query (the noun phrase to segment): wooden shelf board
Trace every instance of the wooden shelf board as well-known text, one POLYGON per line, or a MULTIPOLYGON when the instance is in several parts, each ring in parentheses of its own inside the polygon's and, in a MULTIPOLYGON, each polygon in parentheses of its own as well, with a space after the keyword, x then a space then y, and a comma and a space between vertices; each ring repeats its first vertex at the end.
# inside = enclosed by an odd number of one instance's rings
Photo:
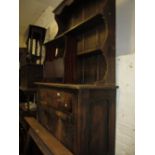
POLYGON ((98 25, 96 24, 104 21, 103 18, 103 14, 99 13, 96 14, 91 16, 85 20, 78 24, 74 26, 68 30, 59 35, 54 39, 46 43, 46 44, 53 43, 53 44, 59 42, 64 36, 69 34, 78 33, 80 31, 84 30, 89 27, 90 28, 91 26, 98 25))
POLYGON ((34 118, 32 117, 25 117, 25 119, 28 124, 30 128, 29 130, 29 134, 33 139, 37 145, 43 153, 45 155, 74 155, 62 144, 48 131, 34 118))
POLYGON ((77 56, 82 56, 91 54, 95 53, 99 53, 103 51, 102 50, 101 48, 92 48, 94 49, 90 49, 77 53, 77 56))
POLYGON ((103 85, 99 84, 70 84, 56 83, 48 83, 44 82, 46 83, 42 82, 35 82, 36 85, 41 86, 53 87, 57 88, 61 88, 76 89, 116 89, 117 87, 113 85, 107 85, 101 84, 103 85))
POLYGON ((57 36, 57 37, 52 40, 49 41, 45 43, 45 45, 50 44, 54 44, 52 45, 62 42, 62 40, 64 37, 64 33, 61 34, 57 36))
POLYGON ((97 14, 96 14, 87 18, 85 21, 83 21, 80 23, 74 26, 70 29, 65 32, 65 34, 73 33, 78 32, 82 30, 85 30, 89 25, 89 29, 91 26, 97 25, 96 24, 104 21, 103 18, 103 14, 99 13, 97 14))

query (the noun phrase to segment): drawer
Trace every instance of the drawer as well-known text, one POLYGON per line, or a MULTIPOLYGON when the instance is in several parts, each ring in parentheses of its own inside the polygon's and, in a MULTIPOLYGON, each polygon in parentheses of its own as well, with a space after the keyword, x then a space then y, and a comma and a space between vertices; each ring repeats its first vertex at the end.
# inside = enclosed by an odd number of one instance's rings
POLYGON ((72 112, 72 106, 73 98, 73 94, 66 92, 57 90, 49 89, 40 89, 38 95, 39 93, 39 98, 38 96, 39 102, 40 104, 48 106, 53 108, 59 110, 67 112, 72 112))

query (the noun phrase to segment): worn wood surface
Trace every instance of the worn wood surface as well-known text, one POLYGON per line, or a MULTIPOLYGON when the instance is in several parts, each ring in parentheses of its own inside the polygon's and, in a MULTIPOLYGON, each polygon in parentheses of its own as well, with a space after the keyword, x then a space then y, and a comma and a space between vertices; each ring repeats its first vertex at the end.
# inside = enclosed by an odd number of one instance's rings
POLYGON ((55 87, 59 88, 63 88, 76 89, 113 89, 117 88, 117 86, 111 85, 103 85, 99 84, 101 85, 97 84, 69 84, 57 83, 43 82, 35 82, 35 84, 39 86, 39 85, 42 86, 52 87, 56 88, 55 87))
POLYGON ((71 150, 73 150, 73 145, 74 139, 72 135, 74 134, 75 130, 73 115, 74 105, 75 105, 77 101, 74 99, 75 97, 74 93, 70 91, 66 91, 55 89, 49 89, 45 87, 46 88, 39 89, 38 92, 37 105, 38 103, 38 118, 41 123, 58 139, 68 148, 71 150))
MULTIPOLYGON (((65 52, 63 57, 64 61, 64 70, 65 70, 63 78, 65 83, 94 83, 97 81, 98 83, 111 84, 115 85, 115 0, 108 0, 84 1, 80 0, 76 1, 70 1, 64 2, 58 6, 58 7, 55 11, 55 18, 57 22, 59 28, 56 37, 52 40, 45 44, 46 48, 47 54, 52 52, 53 48, 62 48, 62 41, 63 43, 63 47, 65 52), (98 49, 102 52, 96 53, 98 49), (73 39, 67 39, 71 37, 73 39)), ((55 82, 55 81, 51 79, 51 82, 55 82)))
POLYGON ((35 83, 38 87, 37 95, 38 111, 38 121, 67 148, 76 155, 114 155, 115 145, 115 100, 116 87, 115 84, 115 0, 68 0, 62 2, 54 11, 56 20, 59 28, 56 37, 52 40, 45 44, 47 55, 46 59, 51 62, 56 60, 55 53, 63 50, 63 54, 60 56, 65 64, 61 66, 64 70, 64 74, 60 83, 58 83, 56 79, 51 79, 51 81, 46 82, 39 82, 35 83))
POLYGON ((115 89, 110 89, 112 88, 106 89, 93 89, 88 87, 84 89, 74 89, 67 87, 62 87, 55 85, 44 85, 40 84, 38 88, 37 94, 38 114, 38 119, 40 123, 66 147, 72 152, 76 155, 114 155, 114 150, 115 128, 115 89))
POLYGON ((69 150, 64 147, 64 145, 63 145, 50 133, 35 119, 31 117, 26 117, 25 119, 27 123, 28 123, 30 127, 29 131, 29 135, 31 136, 37 145, 43 153, 45 155, 73 155, 69 150))

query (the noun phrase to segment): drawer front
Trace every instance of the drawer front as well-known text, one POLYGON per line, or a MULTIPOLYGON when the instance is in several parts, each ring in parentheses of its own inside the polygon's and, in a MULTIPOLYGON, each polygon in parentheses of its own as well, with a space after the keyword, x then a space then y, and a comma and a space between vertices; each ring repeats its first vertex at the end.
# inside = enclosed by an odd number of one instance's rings
POLYGON ((69 149, 73 152, 74 144, 75 123, 74 116, 73 107, 76 102, 75 98, 75 94, 74 94, 71 92, 60 90, 48 88, 40 88, 38 91, 37 99, 38 103, 38 107, 37 114, 39 122, 47 129, 63 144, 69 149))
POLYGON ((58 110, 66 112, 72 112, 72 107, 73 95, 70 93, 62 91, 49 89, 40 89, 38 95, 39 93, 39 103, 43 105, 45 105, 49 107, 51 107, 58 110))

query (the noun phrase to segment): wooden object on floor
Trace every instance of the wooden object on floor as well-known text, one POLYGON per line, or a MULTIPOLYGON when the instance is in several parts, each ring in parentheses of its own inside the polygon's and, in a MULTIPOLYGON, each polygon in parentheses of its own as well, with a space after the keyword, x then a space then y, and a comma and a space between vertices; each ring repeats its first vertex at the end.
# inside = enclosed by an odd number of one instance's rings
POLYGON ((25 119, 29 126, 29 133, 28 133, 31 138, 32 138, 44 155, 73 155, 70 151, 63 146, 60 142, 45 129, 37 120, 31 117, 25 117, 25 119))

